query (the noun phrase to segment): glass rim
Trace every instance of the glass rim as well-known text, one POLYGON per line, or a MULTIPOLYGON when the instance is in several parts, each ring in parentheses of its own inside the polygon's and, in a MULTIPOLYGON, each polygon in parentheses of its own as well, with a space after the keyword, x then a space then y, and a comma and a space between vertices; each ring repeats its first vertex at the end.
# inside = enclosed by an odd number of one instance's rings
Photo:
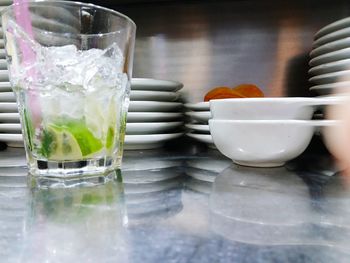
MULTIPOLYGON (((38 4, 39 4, 39 7, 43 2, 45 6, 46 5, 50 5, 50 3, 55 3, 64 4, 72 6, 83 6, 102 10, 113 14, 126 20, 131 26, 133 30, 134 31, 135 31, 137 26, 133 20, 127 16, 119 12, 112 9, 97 5, 90 3, 85 3, 77 1, 54 0, 49 2, 45 0, 37 0, 34 2, 30 2, 27 0, 22 3, 14 3, 6 7, 0 11, 0 15, 1 17, 7 13, 11 10, 16 6, 20 6, 24 4, 25 3, 29 5, 30 6, 34 6, 38 4)), ((71 35, 89 37, 100 37, 119 33, 119 30, 103 33, 86 34, 80 33, 72 34, 74 33, 60 33, 51 31, 43 30, 44 31, 48 33, 51 33, 59 35, 67 35, 67 34, 71 35)))

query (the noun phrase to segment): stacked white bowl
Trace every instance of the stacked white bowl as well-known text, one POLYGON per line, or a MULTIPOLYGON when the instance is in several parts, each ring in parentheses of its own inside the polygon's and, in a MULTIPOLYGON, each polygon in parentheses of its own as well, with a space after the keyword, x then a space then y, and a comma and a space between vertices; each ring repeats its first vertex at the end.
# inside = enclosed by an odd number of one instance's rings
POLYGON ((309 80, 312 84, 311 90, 323 95, 338 92, 343 92, 350 88, 350 17, 339 20, 324 27, 317 32, 314 37, 313 48, 310 54, 310 60, 309 64, 311 68, 309 69, 310 78, 309 80))
POLYGON ((323 98, 254 98, 210 100, 210 108, 212 117, 209 121, 210 132, 214 143, 220 152, 231 159, 236 163, 247 166, 266 167, 271 167, 282 166, 286 162, 299 156, 308 147, 317 126, 332 125, 333 121, 311 121, 313 114, 319 105, 326 105, 340 102, 340 99, 335 97, 323 98))
POLYGON ((209 102, 201 102, 197 103, 189 103, 185 104, 186 111, 184 115, 188 116, 188 121, 185 125, 188 131, 186 135, 196 140, 206 144, 211 148, 215 148, 215 145, 213 143, 212 138, 210 134, 208 122, 211 116, 209 105, 209 102))

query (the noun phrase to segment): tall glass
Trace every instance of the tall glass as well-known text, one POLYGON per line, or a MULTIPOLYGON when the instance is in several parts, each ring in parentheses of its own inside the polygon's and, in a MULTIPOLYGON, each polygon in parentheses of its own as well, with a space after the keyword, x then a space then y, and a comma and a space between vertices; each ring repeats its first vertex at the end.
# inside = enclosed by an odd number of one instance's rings
POLYGON ((2 10, 2 21, 11 85, 16 95, 27 158, 30 173, 41 176, 72 177, 103 173, 118 168, 121 163, 129 99, 136 26, 132 20, 116 11, 94 5, 74 2, 58 1, 46 1, 16 4, 2 10))

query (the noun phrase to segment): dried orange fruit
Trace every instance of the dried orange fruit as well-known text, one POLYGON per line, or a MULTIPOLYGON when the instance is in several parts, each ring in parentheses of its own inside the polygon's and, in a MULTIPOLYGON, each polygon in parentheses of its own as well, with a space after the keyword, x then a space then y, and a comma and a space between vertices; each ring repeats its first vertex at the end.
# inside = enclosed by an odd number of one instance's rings
POLYGON ((241 84, 233 88, 233 90, 240 94, 244 97, 264 97, 264 95, 262 91, 255 85, 251 84, 241 84))
POLYGON ((232 90, 231 88, 227 87, 216 87, 208 92, 205 96, 204 99, 204 101, 208 101, 212 99, 216 99, 233 98, 240 98, 244 97, 244 96, 232 90))

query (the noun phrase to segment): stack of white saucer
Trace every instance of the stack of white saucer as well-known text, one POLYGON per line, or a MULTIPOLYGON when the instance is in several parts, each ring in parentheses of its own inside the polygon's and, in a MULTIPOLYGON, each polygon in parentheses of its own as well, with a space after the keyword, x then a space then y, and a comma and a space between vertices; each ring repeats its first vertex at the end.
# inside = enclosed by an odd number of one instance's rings
POLYGON ((310 67, 309 73, 311 77, 309 80, 312 84, 311 90, 323 95, 329 94, 337 91, 341 88, 340 92, 344 92, 344 88, 349 90, 350 86, 350 17, 339 20, 324 27, 317 32, 314 37, 313 48, 310 54, 311 59, 309 63, 310 67))
POLYGON ((211 117, 209 102, 200 102, 198 103, 191 103, 185 104, 186 110, 185 114, 188 116, 188 121, 185 126, 188 130, 186 135, 196 140, 206 144, 211 148, 215 148, 212 138, 210 134, 208 122, 211 117))
MULTIPOLYGON (((183 86, 180 82, 150 79, 132 79, 131 93, 127 124, 125 142, 125 149, 148 149, 161 147, 167 141, 178 137, 182 135, 181 128, 183 124, 182 119, 182 108, 183 104, 179 101, 181 96, 179 91, 183 86)), ((1 91, 0 96, 0 141, 6 142, 8 146, 19 147, 23 147, 23 142, 17 107, 15 101, 15 97, 8 82, 4 82, 4 87, 1 91)))

